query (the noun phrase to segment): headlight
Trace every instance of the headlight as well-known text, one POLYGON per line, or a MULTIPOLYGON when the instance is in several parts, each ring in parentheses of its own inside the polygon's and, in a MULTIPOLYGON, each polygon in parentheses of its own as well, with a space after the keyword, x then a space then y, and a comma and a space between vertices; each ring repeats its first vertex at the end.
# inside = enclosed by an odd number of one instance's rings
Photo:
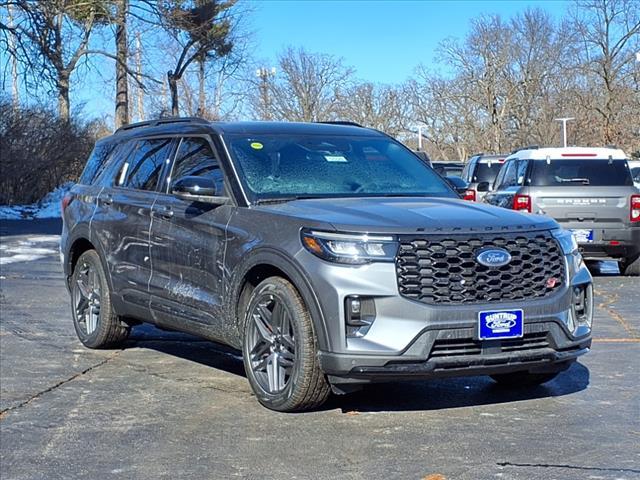
POLYGON ((572 232, 563 229, 553 230, 552 233, 553 237, 558 241, 564 254, 569 255, 576 253, 578 250, 578 245, 572 232))
POLYGON ((354 264, 365 264, 373 261, 388 262, 394 261, 397 250, 397 243, 393 236, 388 236, 361 234, 350 234, 302 230, 301 239, 304 246, 308 251, 325 260, 339 263, 354 264))

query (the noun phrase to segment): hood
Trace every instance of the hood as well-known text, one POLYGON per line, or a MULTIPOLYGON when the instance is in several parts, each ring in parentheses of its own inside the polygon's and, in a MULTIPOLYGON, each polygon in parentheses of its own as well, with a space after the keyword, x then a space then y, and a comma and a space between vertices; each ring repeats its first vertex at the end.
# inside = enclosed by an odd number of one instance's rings
POLYGON ((314 223, 331 224, 337 231, 379 233, 409 233, 420 232, 447 233, 525 231, 559 228, 557 223, 552 219, 544 216, 525 214, 497 207, 457 199, 441 198, 381 198, 344 198, 295 200, 284 203, 268 205, 259 205, 254 208, 276 214, 294 217, 314 223))

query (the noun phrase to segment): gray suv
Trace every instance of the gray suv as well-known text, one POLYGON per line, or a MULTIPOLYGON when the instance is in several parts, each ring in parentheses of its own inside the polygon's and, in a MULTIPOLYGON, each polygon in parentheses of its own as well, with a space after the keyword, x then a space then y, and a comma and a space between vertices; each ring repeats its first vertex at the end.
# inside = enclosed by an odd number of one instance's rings
POLYGON ((489 190, 500 170, 507 156, 503 154, 478 154, 471 157, 466 164, 461 174, 461 178, 468 183, 468 200, 476 201, 480 202, 489 190))
POLYGON ((304 410, 320 406, 331 392, 346 393, 373 381, 485 374, 507 385, 530 385, 548 381, 590 349, 593 302, 592 281, 571 234, 559 228, 554 220, 465 202, 424 162, 400 143, 378 131, 346 125, 287 123, 213 123, 198 119, 169 119, 127 126, 98 143, 79 182, 63 200, 62 260, 71 297, 73 321, 78 336, 85 346, 98 349, 124 342, 134 324, 149 322, 161 328, 191 333, 241 350, 247 377, 258 400, 269 408, 284 411, 304 410))
POLYGON ((485 196, 484 201, 489 204, 552 217, 564 228, 572 231, 585 258, 600 260, 612 259, 619 262, 620 269, 625 275, 640 276, 640 192, 634 185, 624 152, 618 149, 569 147, 565 148, 545 148, 520 150, 509 156, 495 181, 493 190, 485 196))

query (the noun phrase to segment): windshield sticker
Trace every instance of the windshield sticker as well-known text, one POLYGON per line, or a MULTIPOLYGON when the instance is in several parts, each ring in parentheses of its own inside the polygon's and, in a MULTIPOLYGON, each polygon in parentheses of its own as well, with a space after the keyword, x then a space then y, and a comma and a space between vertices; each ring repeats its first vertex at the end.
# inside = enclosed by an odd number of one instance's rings
POLYGON ((341 163, 347 162, 347 160, 344 156, 338 155, 325 155, 325 158, 327 162, 343 162, 341 163))
POLYGON ((250 144, 251 148, 252 148, 256 150, 260 150, 263 148, 263 144, 259 142, 253 142, 250 144))

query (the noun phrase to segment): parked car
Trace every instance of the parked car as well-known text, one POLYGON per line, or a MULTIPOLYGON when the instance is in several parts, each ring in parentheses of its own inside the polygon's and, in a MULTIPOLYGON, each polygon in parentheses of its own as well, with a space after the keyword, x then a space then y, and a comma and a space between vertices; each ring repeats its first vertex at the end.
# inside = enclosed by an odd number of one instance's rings
POLYGON ((620 269, 625 275, 640 276, 640 191, 634 187, 624 151, 616 149, 567 147, 557 148, 523 149, 509 156, 496 179, 493 190, 483 198, 486 203, 516 210, 546 215, 555 219, 564 228, 572 231, 584 256, 589 259, 614 259, 620 263, 620 269))
POLYGON ((637 188, 640 188, 640 160, 629 160, 628 163, 630 169, 634 184, 637 188))
POLYGON ((331 391, 344 394, 368 382, 467 375, 490 375, 495 381, 514 386, 547 382, 590 349, 593 305, 592 281, 570 232, 562 230, 554 220, 462 201, 444 180, 406 147, 379 131, 344 125, 288 123, 213 123, 199 119, 166 119, 127 126, 97 143, 79 182, 63 200, 62 263, 71 297, 73 322, 80 341, 92 349, 123 343, 133 325, 143 322, 204 337, 241 349, 247 378, 260 403, 279 411, 306 410, 324 403, 331 391))
POLYGON ((493 183, 507 155, 498 154, 492 155, 479 154, 470 158, 463 170, 462 177, 469 185, 470 194, 470 199, 479 202, 482 200, 493 183))
POLYGON ((440 162, 432 162, 433 169, 444 177, 450 176, 454 176, 461 177, 465 164, 461 162, 438 161, 440 162))

